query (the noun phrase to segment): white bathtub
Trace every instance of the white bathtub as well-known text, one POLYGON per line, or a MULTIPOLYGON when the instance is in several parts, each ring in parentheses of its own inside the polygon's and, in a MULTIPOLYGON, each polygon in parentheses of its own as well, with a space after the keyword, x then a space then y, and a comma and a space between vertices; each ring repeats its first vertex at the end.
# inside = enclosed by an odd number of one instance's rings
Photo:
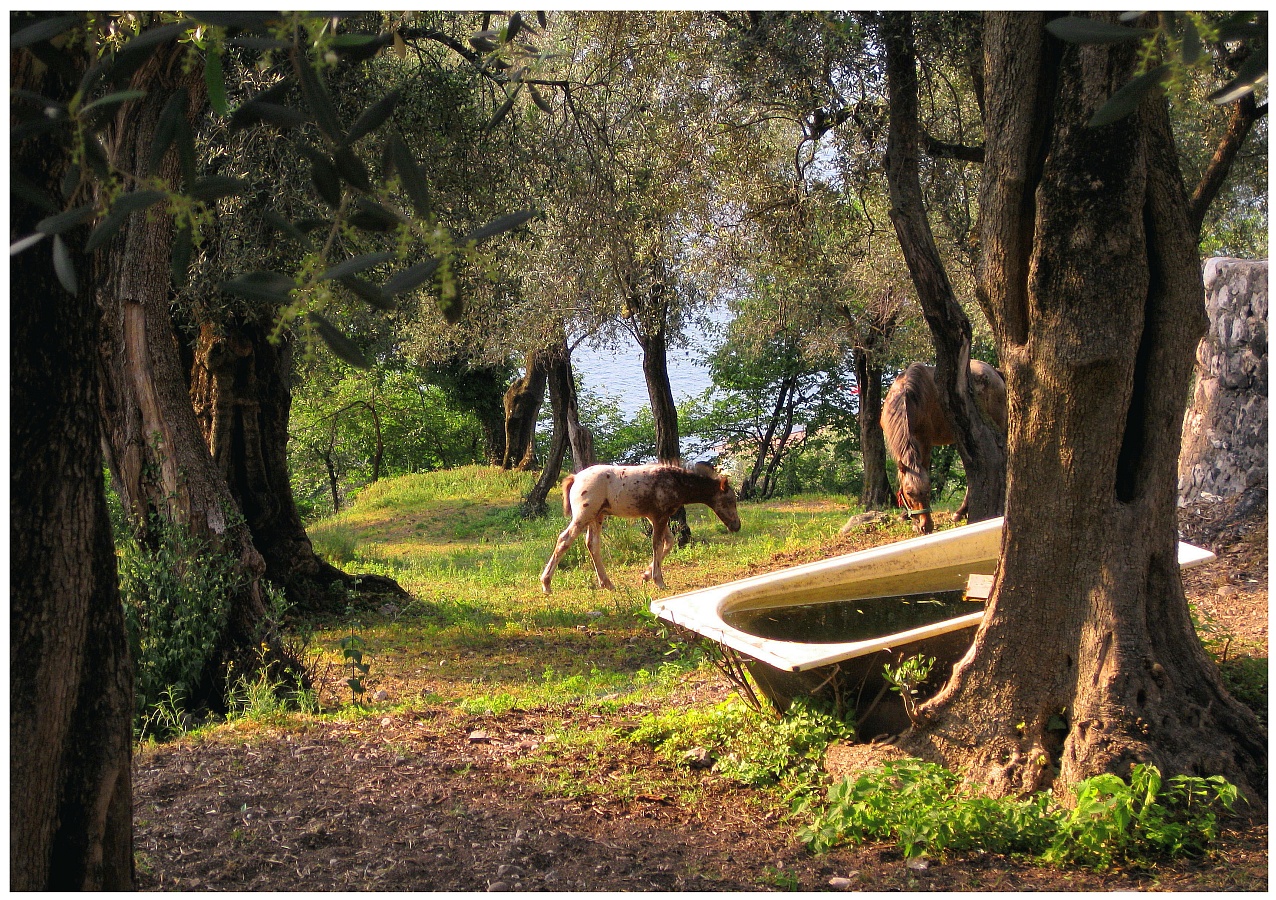
MULTIPOLYGON (((922 652, 939 660, 929 682, 934 689, 942 685, 953 665, 969 645, 983 612, 983 602, 973 603, 971 612, 919 627, 857 640, 838 642, 807 642, 766 638, 732 627, 723 617, 744 611, 815 605, 827 602, 964 590, 971 575, 992 575, 1000 552, 1002 517, 654 601, 649 606, 655 615, 738 652, 762 691, 783 710, 795 696, 831 689, 839 706, 853 707, 871 733, 895 728, 901 722, 902 704, 892 709, 880 672, 885 661, 922 652), (869 712, 875 712, 878 720, 866 721, 869 712)), ((1183 569, 1215 559, 1210 551, 1180 542, 1179 563, 1183 569)))

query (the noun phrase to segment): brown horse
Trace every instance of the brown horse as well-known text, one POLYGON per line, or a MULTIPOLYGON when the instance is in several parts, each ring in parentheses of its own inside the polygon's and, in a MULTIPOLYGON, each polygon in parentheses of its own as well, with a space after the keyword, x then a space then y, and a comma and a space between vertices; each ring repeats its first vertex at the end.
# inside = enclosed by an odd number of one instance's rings
MULTIPOLYGON (((941 406, 932 366, 914 362, 893 383, 883 404, 881 421, 887 446, 898 467, 899 477, 898 503, 907 516, 913 519, 915 531, 930 534, 934 528, 930 507, 931 483, 929 470, 932 446, 952 444, 955 440, 951 424, 941 406)), ((995 367, 978 360, 971 360, 969 368, 971 384, 977 405, 989 421, 1004 434, 1007 427, 1007 398, 1005 381, 995 367)), ((956 514, 957 519, 965 516, 968 503, 968 493, 956 514)))
POLYGON ((586 530, 586 544, 602 589, 612 589, 613 585, 605 571, 601 556, 601 529, 607 515, 629 518, 647 518, 652 524, 653 560, 643 576, 643 582, 651 580, 659 587, 665 587, 660 562, 672 547, 674 540, 668 526, 671 517, 685 504, 701 503, 710 507, 732 533, 741 527, 734 490, 725 476, 719 476, 710 465, 698 464, 691 469, 665 464, 639 466, 596 465, 568 477, 563 485, 564 513, 571 522, 560 535, 553 553, 541 575, 542 590, 549 595, 551 578, 561 557, 582 530, 586 530))

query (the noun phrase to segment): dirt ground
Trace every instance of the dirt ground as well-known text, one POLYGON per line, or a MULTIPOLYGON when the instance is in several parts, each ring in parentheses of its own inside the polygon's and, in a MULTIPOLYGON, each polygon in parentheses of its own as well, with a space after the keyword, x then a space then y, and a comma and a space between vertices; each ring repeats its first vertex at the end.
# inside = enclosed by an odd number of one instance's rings
MULTIPOLYGON (((994 856, 959 854, 918 867, 886 845, 869 845, 814 857, 794 839, 795 824, 755 795, 708 772, 676 769, 645 747, 622 742, 602 754, 577 748, 546 757, 561 715, 513 711, 499 716, 468 716, 450 707, 384 717, 177 742, 137 753, 133 769, 138 886, 147 890, 420 890, 501 891, 974 890, 1267 890, 1268 881, 1266 813, 1228 820, 1218 850, 1206 858, 1146 869, 1103 873, 1045 868, 994 856), (627 784, 651 784, 651 794, 572 789, 575 778, 603 783, 623 775, 627 784)), ((1229 518, 1230 512, 1185 512, 1182 536, 1215 550, 1220 561, 1185 574, 1189 597, 1215 630, 1230 636, 1229 653, 1266 659, 1268 615, 1266 500, 1260 509, 1229 518)), ((877 761, 877 751, 844 746, 832 748, 826 766, 840 772, 877 761)), ((621 708, 610 723, 595 715, 590 724, 634 725, 649 709, 621 708)), ((712 679, 694 691, 697 700, 726 695, 727 685, 712 679)))

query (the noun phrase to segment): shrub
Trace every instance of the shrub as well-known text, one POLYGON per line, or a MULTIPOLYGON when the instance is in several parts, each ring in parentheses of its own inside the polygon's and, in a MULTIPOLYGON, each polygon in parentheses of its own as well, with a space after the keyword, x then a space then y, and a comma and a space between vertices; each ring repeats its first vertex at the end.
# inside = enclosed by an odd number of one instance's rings
POLYGON ((135 672, 135 709, 139 731, 171 730, 165 725, 172 717, 148 715, 161 703, 174 708, 191 696, 225 626, 232 596, 239 587, 233 560, 214 551, 182 525, 156 519, 154 547, 148 547, 126 529, 117 541, 119 579, 135 672))

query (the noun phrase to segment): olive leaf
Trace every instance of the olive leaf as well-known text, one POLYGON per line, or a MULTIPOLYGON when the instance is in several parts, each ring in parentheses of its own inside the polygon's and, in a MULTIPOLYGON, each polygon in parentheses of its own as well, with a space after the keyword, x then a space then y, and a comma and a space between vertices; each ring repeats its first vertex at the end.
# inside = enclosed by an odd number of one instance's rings
POLYGON ((67 292, 74 296, 78 294, 78 287, 75 269, 67 245, 60 235, 55 235, 53 240, 52 255, 55 271, 60 283, 67 292))
POLYGON ((370 365, 356 344, 346 336, 323 316, 316 312, 309 312, 308 317, 313 324, 316 331, 337 357, 351 365, 359 368, 368 369, 370 365))
POLYGON ((288 303, 290 291, 296 287, 293 279, 280 273, 265 271, 254 271, 221 283, 220 290, 251 300, 264 301, 271 304, 282 305, 288 303))
POLYGON ((386 296, 393 296, 416 288, 432 276, 441 264, 441 260, 437 258, 430 258, 399 272, 388 280, 381 289, 386 296))
POLYGON ((380 288, 370 282, 355 275, 347 275, 340 278, 339 282, 358 297, 375 308, 385 311, 393 310, 395 305, 391 299, 384 295, 380 288))
POLYGON ((10 256, 15 256, 41 241, 49 235, 38 232, 18 240, 12 243, 10 247, 10 256))
POLYGON ((211 50, 206 56, 204 73, 209 102, 215 112, 220 116, 227 116, 230 111, 226 90, 223 69, 220 54, 211 50))
POLYGON ((464 245, 473 242, 477 243, 496 235, 513 229, 533 218, 537 214, 537 210, 526 210, 506 215, 497 218, 466 235, 460 243, 464 245))
POLYGON ((84 253, 91 253, 106 243, 124 223, 129 216, 167 198, 168 194, 164 191, 152 190, 144 190, 125 194, 114 201, 107 215, 92 231, 84 246, 84 253))
POLYGON ((225 176, 210 176, 197 180, 188 192, 191 197, 203 201, 211 201, 227 196, 245 192, 251 187, 250 183, 241 179, 225 176))
POLYGON ((348 259, 326 270, 319 276, 319 280, 338 280, 392 260, 395 255, 391 252, 381 252, 365 254, 348 259))
POLYGON ((1124 118, 1134 112, 1146 94, 1158 87, 1170 70, 1170 65, 1163 64, 1133 79, 1115 92, 1087 123, 1087 127, 1096 128, 1109 125, 1124 118))
POLYGON ((363 112, 351 127, 346 139, 347 145, 352 145, 366 135, 375 131, 390 117, 401 97, 401 90, 395 89, 390 92, 363 112))
POLYGON ((1066 16, 1046 22, 1046 30, 1059 39, 1069 43, 1082 44, 1111 44, 1144 38, 1155 33, 1152 29, 1116 25, 1080 16, 1066 16))
POLYGON ((312 112, 321 131, 335 144, 342 145, 345 141, 338 115, 330 97, 318 74, 303 53, 295 53, 294 58, 294 68, 298 75, 303 96, 312 112))
POLYGON ((36 224, 36 231, 51 235, 58 235, 78 225, 88 221, 94 215, 95 209, 92 204, 88 204, 44 218, 36 224))
POLYGON ((49 40, 71 29, 83 20, 83 14, 78 13, 48 18, 21 29, 11 36, 10 44, 11 50, 15 50, 27 47, 37 43, 49 40))
POLYGON ((427 218, 430 212, 429 188, 426 180, 406 143, 397 131, 389 138, 389 151, 392 164, 417 216, 423 219, 427 218))
POLYGON ((1210 94, 1208 100, 1217 105, 1233 102, 1267 81, 1268 77, 1267 54, 1265 47, 1254 50, 1246 61, 1241 65, 1232 81, 1210 94))
POLYGON ((185 118, 188 102, 186 90, 178 90, 169 98, 158 117, 148 156, 148 171, 155 172, 159 167, 164 155, 173 141, 177 131, 178 121, 185 118))

